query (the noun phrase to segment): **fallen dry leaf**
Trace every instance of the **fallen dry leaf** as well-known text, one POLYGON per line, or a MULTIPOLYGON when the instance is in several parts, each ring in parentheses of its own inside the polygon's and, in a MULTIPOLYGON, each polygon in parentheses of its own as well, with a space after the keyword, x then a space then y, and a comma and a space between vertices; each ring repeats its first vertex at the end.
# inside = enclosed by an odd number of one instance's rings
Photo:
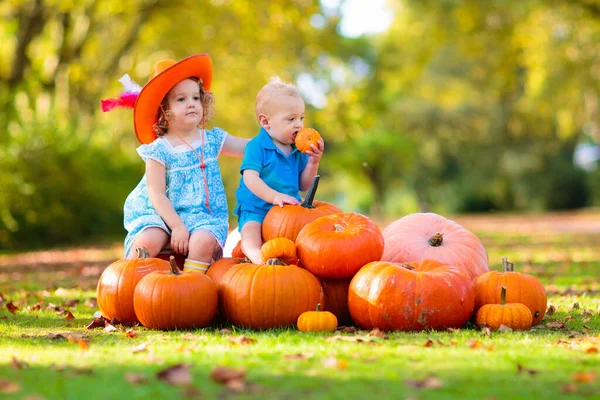
POLYGON ((233 332, 230 330, 225 328, 220 330, 217 332, 223 335, 229 335, 233 332))
POLYGON ((156 374, 158 379, 164 381, 170 385, 181 386, 185 386, 191 384, 192 380, 189 364, 178 364, 160 371, 156 374))
POLYGON ((438 378, 434 376, 430 376, 422 380, 405 380, 404 383, 408 386, 415 388, 434 389, 438 389, 444 387, 444 383, 438 378))
POLYGON ((571 379, 575 382, 584 383, 588 383, 593 382, 596 378, 596 373, 592 371, 587 371, 589 372, 580 372, 574 373, 571 377, 571 379))
POLYGON ((554 305, 550 304, 547 309, 546 314, 546 316, 550 316, 554 314, 556 311, 556 307, 554 305))
POLYGON ((105 328, 103 327, 105 327, 107 322, 109 322, 100 314, 97 318, 95 313, 95 319, 89 324, 88 324, 86 328, 89 329, 93 329, 99 327, 105 328))
POLYGON ((119 330, 113 325, 108 322, 105 323, 105 328, 102 330, 105 332, 114 332, 119 330))
POLYGON ((297 354, 292 354, 284 355, 283 358, 285 360, 303 360, 308 359, 313 357, 313 353, 306 353, 308 354, 300 353, 295 353, 297 354))
POLYGON ((586 354, 595 354, 599 352, 598 348, 594 346, 589 346, 591 347, 587 347, 585 351, 586 354))
POLYGON ((78 341, 78 345, 81 350, 88 350, 89 348, 89 342, 83 339, 79 339, 78 341))
POLYGON ((6 307, 10 313, 15 314, 20 308, 14 305, 11 300, 11 302, 7 303, 6 306, 6 307))
POLYGON ((125 337, 133 339, 138 337, 139 335, 138 333, 130 329, 125 332, 125 337))
POLYGON ((15 382, 9 381, 2 378, 0 378, 0 393, 4 393, 8 394, 17 393, 21 390, 20 385, 15 382))
POLYGON ((182 340, 188 341, 197 340, 207 340, 208 338, 207 336, 203 335, 195 335, 189 332, 179 338, 182 340))
POLYGON ((134 354, 147 351, 148 350, 147 346, 150 344, 147 342, 146 342, 139 345, 132 349, 132 353, 134 354))
POLYGON ((17 359, 14 355, 11 360, 11 367, 15 369, 21 370, 21 369, 29 367, 28 363, 25 362, 17 359))
POLYGON ((93 308, 97 308, 98 306, 97 299, 95 298, 89 298, 85 300, 84 304, 86 307, 93 308))
POLYGON ((356 332, 356 328, 353 326, 341 326, 337 328, 338 331, 346 333, 354 333, 356 332))
POLYGON ((242 345, 247 345, 256 343, 257 341, 256 339, 247 337, 244 335, 240 335, 242 336, 228 336, 227 339, 231 342, 242 345))
POLYGON ((124 376, 125 380, 130 383, 134 385, 135 385, 148 382, 149 379, 146 375, 133 373, 131 372, 126 372, 124 376))
POLYGON ((331 368, 344 369, 347 367, 347 360, 343 359, 336 359, 338 358, 331 356, 333 357, 328 357, 323 359, 322 361, 322 365, 327 368, 331 368))
POLYGON ((43 305, 44 303, 44 301, 40 301, 36 303, 36 304, 28 306, 27 309, 27 311, 39 311, 43 305))
POLYGON ((558 321, 554 321, 547 324, 546 323, 546 327, 554 329, 563 329, 567 326, 562 322, 558 321))
POLYGON ((244 380, 246 376, 245 370, 243 368, 235 369, 227 367, 220 366, 215 368, 211 371, 210 378, 215 382, 225 384, 230 381, 237 380, 244 380))
POLYGON ((68 321, 74 320, 75 318, 75 316, 70 312, 72 311, 66 310, 66 318, 64 318, 68 321))
POLYGON ((517 369, 518 373, 527 373, 530 375, 534 375, 540 372, 541 371, 526 368, 520 364, 517 364, 517 369))
POLYGON ((377 328, 376 328, 372 330, 366 335, 369 336, 374 337, 378 337, 382 339, 386 339, 388 338, 387 334, 386 334, 377 328))
POLYGON ((429 339, 423 346, 424 347, 432 347, 434 344, 433 340, 429 339))
POLYGON ((512 332, 513 330, 513 329, 503 324, 502 323, 498 329, 498 331, 503 332, 512 332))

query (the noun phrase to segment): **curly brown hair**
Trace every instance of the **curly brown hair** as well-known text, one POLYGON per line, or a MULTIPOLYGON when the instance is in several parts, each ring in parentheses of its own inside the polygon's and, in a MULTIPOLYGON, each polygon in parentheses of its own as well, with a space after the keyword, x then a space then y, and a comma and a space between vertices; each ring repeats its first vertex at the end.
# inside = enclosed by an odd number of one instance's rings
MULTIPOLYGON (((202 79, 195 77, 190 77, 185 79, 191 79, 199 85, 200 97, 203 110, 203 117, 198 127, 200 127, 214 115, 215 111, 214 105, 215 99, 212 92, 204 90, 202 79)), ((161 102, 161 106, 165 113, 161 112, 161 107, 157 112, 157 122, 152 126, 157 136, 160 137, 164 135, 168 132, 169 126, 167 118, 171 118, 172 114, 169 109, 168 104, 168 92, 161 102)))

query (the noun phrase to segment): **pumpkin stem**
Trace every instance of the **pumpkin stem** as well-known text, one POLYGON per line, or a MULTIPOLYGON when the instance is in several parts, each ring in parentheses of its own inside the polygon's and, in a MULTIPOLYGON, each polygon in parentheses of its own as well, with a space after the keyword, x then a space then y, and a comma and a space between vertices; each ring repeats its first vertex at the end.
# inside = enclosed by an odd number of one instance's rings
POLYGON ((344 231, 346 228, 340 224, 336 224, 338 223, 334 224, 335 231, 338 232, 344 231))
POLYGON ((413 266, 409 264, 399 264, 400 267, 403 268, 410 270, 414 270, 417 269, 413 266))
POLYGON ((319 312, 321 307, 321 303, 318 303, 316 307, 316 311, 319 312))
POLYGON ((150 256, 148 249, 143 246, 141 246, 135 249, 137 253, 137 258, 149 258, 150 256))
POLYGON ((171 269, 169 275, 181 275, 181 273, 179 270, 175 261, 175 257, 171 255, 169 261, 171 269))
POLYGON ((302 207, 309 208, 315 208, 315 206, 311 203, 313 203, 316 192, 320 178, 320 175, 315 175, 313 179, 312 183, 302 204, 301 205, 302 207))
POLYGON ((508 262, 507 257, 502 257, 502 272, 514 272, 514 264, 510 262, 508 262))
POLYGON ((428 240, 428 242, 431 246, 436 247, 438 247, 442 245, 443 243, 443 233, 440 233, 438 232, 428 240))
POLYGON ((506 303, 506 286, 502 286, 501 292, 501 296, 500 303, 503 307, 506 303))
POLYGON ((265 265, 278 265, 282 266, 289 265, 277 258, 271 258, 266 261, 265 265))

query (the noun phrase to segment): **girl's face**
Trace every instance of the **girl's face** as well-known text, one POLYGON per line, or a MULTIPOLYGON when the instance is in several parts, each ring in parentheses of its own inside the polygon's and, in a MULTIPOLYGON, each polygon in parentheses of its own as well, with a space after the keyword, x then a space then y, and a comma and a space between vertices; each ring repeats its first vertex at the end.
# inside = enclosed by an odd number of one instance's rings
POLYGON ((293 144, 296 135, 299 130, 303 128, 303 124, 305 109, 304 101, 299 96, 293 96, 286 95, 277 97, 266 119, 261 125, 265 128, 271 137, 281 143, 287 145, 293 144))
POLYGON ((202 120, 203 116, 203 109, 200 95, 199 84, 190 79, 185 79, 174 86, 167 95, 168 106, 172 116, 169 120, 171 126, 178 132, 184 132, 196 129, 202 120))

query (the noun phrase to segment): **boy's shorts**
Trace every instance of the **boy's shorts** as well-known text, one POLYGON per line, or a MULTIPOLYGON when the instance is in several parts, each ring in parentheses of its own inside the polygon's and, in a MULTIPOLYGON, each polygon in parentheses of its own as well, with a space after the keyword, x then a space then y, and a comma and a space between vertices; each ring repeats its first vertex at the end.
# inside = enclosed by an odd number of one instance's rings
POLYGON ((240 213, 238 217, 238 228, 240 232, 245 224, 248 222, 257 222, 261 224, 264 220, 266 214, 261 214, 248 211, 240 211, 240 213))

